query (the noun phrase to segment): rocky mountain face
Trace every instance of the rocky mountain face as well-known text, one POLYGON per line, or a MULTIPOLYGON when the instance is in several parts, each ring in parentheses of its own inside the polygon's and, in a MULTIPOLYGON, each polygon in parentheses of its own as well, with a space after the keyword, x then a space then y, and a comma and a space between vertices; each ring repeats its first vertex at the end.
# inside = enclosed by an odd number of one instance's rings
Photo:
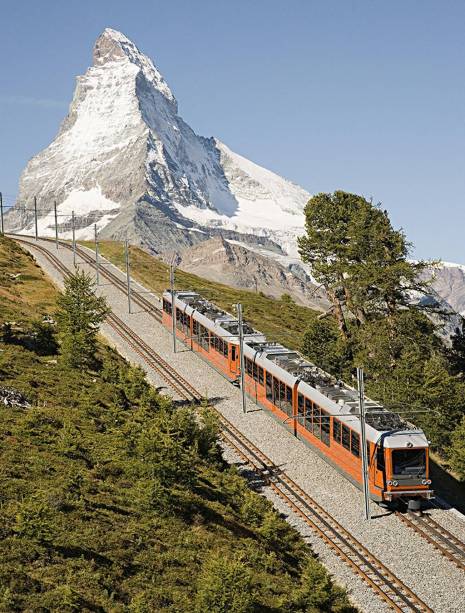
POLYGON ((465 317, 465 266, 448 263, 442 263, 434 273, 434 280, 432 284, 433 289, 458 313, 465 317))
MULTIPOLYGON (((183 248, 219 235, 261 245, 284 254, 295 249, 295 237, 303 231, 303 207, 310 196, 305 190, 236 154, 217 139, 198 136, 178 115, 177 102, 163 77, 148 57, 120 32, 107 28, 96 41, 92 65, 83 76, 79 76, 69 112, 53 142, 30 161, 21 175, 18 204, 30 206, 36 196, 40 215, 38 233, 45 235, 54 233, 53 201, 57 203, 61 236, 70 237, 70 217, 73 210, 76 217, 77 238, 90 238, 95 222, 101 237, 118 239, 127 235, 134 242, 145 246, 154 252, 183 248)), ((8 222, 11 229, 33 232, 33 214, 18 211, 10 215, 8 222)))
POLYGON ((179 253, 179 267, 183 270, 197 274, 203 277, 235 287, 263 293, 268 296, 279 298, 284 294, 289 294, 296 303, 318 309, 329 309, 329 303, 322 290, 318 288, 306 271, 298 262, 289 263, 288 259, 278 255, 271 257, 268 250, 258 247, 252 247, 239 241, 218 237, 207 240, 179 253))

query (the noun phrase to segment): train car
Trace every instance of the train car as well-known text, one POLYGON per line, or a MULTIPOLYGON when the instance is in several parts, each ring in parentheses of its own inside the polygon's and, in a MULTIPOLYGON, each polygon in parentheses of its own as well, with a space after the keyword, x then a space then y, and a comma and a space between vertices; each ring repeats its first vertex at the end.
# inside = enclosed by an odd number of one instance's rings
MULTIPOLYGON (((243 327, 243 341, 246 392, 255 403, 265 409, 286 428, 315 451, 358 487, 362 487, 361 432, 358 411, 358 392, 303 358, 299 354, 276 343, 268 342, 265 336, 244 322, 243 327)), ((433 498, 429 473, 428 442, 423 432, 408 425, 396 415, 387 411, 378 403, 366 399, 366 435, 369 464, 369 489, 371 498, 377 502, 390 503, 405 501, 414 509, 421 500, 433 498)), ((176 292, 176 335, 189 347, 198 354, 230 381, 237 382, 240 374, 238 320, 193 292, 176 292)), ((168 291, 163 294, 163 324, 172 330, 172 294, 168 291)))

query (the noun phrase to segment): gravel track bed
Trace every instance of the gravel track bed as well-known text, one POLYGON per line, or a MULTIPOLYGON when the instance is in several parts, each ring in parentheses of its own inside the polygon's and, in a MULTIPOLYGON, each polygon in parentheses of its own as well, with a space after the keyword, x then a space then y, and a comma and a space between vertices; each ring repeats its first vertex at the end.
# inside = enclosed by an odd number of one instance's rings
MULTIPOLYGON (((372 504, 373 521, 363 521, 363 501, 361 492, 346 480, 306 445, 284 429, 278 422, 248 399, 248 413, 244 415, 241 410, 240 391, 209 366, 198 356, 179 343, 177 353, 173 355, 171 334, 135 304, 135 313, 128 315, 127 296, 103 279, 97 293, 106 296, 113 311, 202 393, 240 430, 332 515, 437 613, 463 613, 465 609, 465 590, 458 587, 464 585, 464 573, 390 513, 372 504)), ((317 538, 303 522, 292 514, 282 502, 271 495, 277 507, 289 516, 289 520, 305 537, 339 583, 346 586, 357 604, 365 611, 384 611, 385 604, 317 538)), ((465 539, 464 523, 453 511, 434 510, 432 516, 460 538, 465 539)), ((101 331, 132 363, 139 364, 147 370, 145 363, 107 325, 101 331)), ((32 249, 34 256, 51 277, 60 284, 60 275, 45 258, 32 249)), ((72 266, 72 252, 60 247, 58 256, 67 267, 72 266)), ((150 372, 150 382, 173 396, 172 390, 166 388, 166 383, 150 372)), ((86 271, 90 268, 78 259, 78 265, 86 271)), ((110 267, 121 278, 125 277, 114 267, 110 267)), ((46 247, 51 248, 44 240, 38 242, 46 247)))

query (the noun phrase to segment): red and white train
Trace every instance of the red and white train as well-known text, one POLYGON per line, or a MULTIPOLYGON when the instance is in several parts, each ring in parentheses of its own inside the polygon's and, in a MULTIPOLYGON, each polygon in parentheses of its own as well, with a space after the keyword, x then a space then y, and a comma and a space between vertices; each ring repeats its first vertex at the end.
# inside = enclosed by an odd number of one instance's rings
MULTIPOLYGON (((243 328, 244 341, 245 385, 247 394, 255 403, 268 411, 297 437, 306 443, 358 487, 362 486, 360 421, 357 415, 350 415, 358 412, 358 394, 355 390, 304 359, 296 352, 266 340, 265 336, 244 323, 243 328)), ((366 434, 369 463, 369 488, 371 499, 380 502, 408 501, 413 506, 423 499, 433 498, 429 473, 429 446, 423 431, 411 428, 397 416, 383 409, 382 405, 366 399, 367 419, 366 434)), ((199 354, 230 381, 237 381, 240 373, 238 322, 233 316, 223 311, 194 292, 176 292, 176 334, 186 345, 199 354)), ((163 293, 163 324, 172 329, 172 298, 170 290, 163 293)))

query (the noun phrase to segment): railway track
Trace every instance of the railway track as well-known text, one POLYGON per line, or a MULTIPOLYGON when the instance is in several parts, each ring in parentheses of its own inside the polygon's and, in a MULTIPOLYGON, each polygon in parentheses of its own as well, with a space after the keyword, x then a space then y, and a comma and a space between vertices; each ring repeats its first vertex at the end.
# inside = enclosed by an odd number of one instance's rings
MULTIPOLYGON (((161 322, 162 318, 161 310, 146 298, 136 292, 132 292, 131 297, 132 301, 137 304, 153 318, 158 322, 161 322)), ((121 290, 124 294, 128 293, 126 283, 115 274, 104 266, 99 266, 99 274, 121 290)), ((97 268, 94 258, 81 247, 76 246, 76 253, 81 257, 83 261, 95 270, 97 268)), ((24 235, 12 234, 8 234, 17 241, 29 244, 35 247, 41 247, 30 240, 24 240, 24 235)), ((63 241, 59 241, 59 245, 71 251, 73 246, 63 241)), ((55 244, 55 240, 48 238, 39 239, 55 244)))
MULTIPOLYGON (((253 443, 236 428, 232 423, 213 407, 221 425, 221 438, 245 463, 251 466, 265 484, 270 487, 289 508, 299 517, 383 600, 394 610, 400 612, 433 612, 424 602, 334 518, 287 475, 282 471, 253 443)), ((108 323, 137 353, 154 370, 186 401, 198 403, 203 400, 202 395, 182 376, 116 315, 112 313, 107 319, 108 323)), ((65 276, 71 274, 69 269, 55 256, 42 246, 20 239, 15 239, 33 246, 39 251, 65 276)))
POLYGON ((397 517, 404 523, 432 545, 445 557, 455 564, 461 569, 465 571, 465 544, 440 524, 433 519, 429 514, 420 512, 410 512, 406 513, 396 512, 397 517))

